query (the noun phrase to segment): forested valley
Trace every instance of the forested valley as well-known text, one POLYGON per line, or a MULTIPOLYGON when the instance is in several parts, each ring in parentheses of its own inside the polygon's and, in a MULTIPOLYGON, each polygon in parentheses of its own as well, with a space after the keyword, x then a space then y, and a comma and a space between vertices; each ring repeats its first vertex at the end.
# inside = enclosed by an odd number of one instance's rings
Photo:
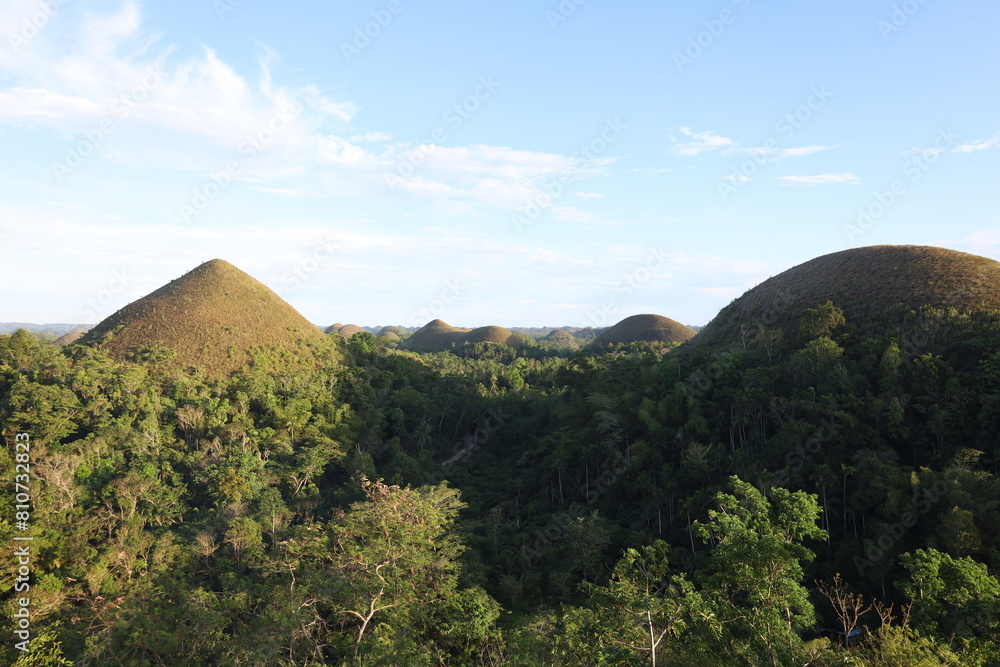
MULTIPOLYGON (((6 442, 0 469, 14 473, 16 433, 31 434, 32 651, 24 653, 5 641, 0 661, 18 665, 1000 665, 1000 528, 997 432, 1000 414, 1000 321, 997 313, 930 309, 901 313, 890 328, 852 320, 830 302, 798 313, 788 328, 743 327, 728 345, 644 343, 572 351, 526 339, 519 346, 475 343, 436 353, 414 353, 365 332, 338 337, 312 368, 284 367, 277 352, 259 348, 248 366, 223 380, 166 371, 154 362, 172 352, 154 348, 130 361, 115 361, 98 345, 52 346, 23 331, 0 337, 0 417, 6 442)), ((15 534, 13 493, 0 495, 0 530, 8 545, 15 534)), ((4 634, 12 637, 16 594, 4 596, 4 634)), ((12 592, 16 562, 3 573, 12 592)))

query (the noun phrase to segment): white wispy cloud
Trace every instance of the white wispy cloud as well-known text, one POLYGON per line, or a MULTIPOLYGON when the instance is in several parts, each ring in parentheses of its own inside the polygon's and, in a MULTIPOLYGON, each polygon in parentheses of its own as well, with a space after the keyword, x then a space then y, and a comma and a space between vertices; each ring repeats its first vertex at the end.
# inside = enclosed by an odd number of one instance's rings
POLYGON ((783 148, 777 145, 771 146, 758 146, 739 148, 738 151, 767 158, 767 161, 776 161, 796 157, 801 157, 815 154, 843 146, 845 144, 836 144, 834 145, 816 145, 799 147, 783 148))
POLYGON ((725 153, 735 152, 755 155, 773 161, 816 154, 840 147, 845 144, 815 145, 783 148, 773 141, 764 146, 741 146, 734 139, 720 135, 711 130, 696 133, 690 126, 679 127, 680 137, 670 135, 672 145, 670 152, 676 155, 690 157, 721 150, 725 153))
POLYGON ((553 206, 553 217, 558 221, 576 224, 591 224, 599 221, 594 215, 575 206, 553 206))
MULTIPOLYGON (((0 125, 30 127, 65 137, 68 151, 96 128, 111 123, 94 149, 95 158, 136 168, 177 170, 203 176, 217 172, 231 160, 240 160, 240 180, 255 184, 261 191, 283 193, 304 190, 335 196, 352 195, 412 197, 445 214, 466 215, 486 206, 514 212, 540 196, 555 178, 563 185, 604 174, 616 158, 576 159, 565 155, 494 145, 420 146, 395 137, 388 129, 351 127, 360 109, 354 101, 330 97, 313 85, 283 86, 274 77, 280 63, 279 55, 262 43, 254 76, 244 76, 209 47, 183 57, 144 28, 140 3, 125 0, 112 10, 101 13, 78 11, 61 23, 61 30, 41 32, 16 58, 6 49, 0 55, 0 66, 5 67, 6 83, 0 83, 0 125), (403 175, 391 193, 385 175, 403 175), (412 173, 400 168, 412 158, 412 173)), ((18 11, 29 12, 32 4, 17 0, 18 11)), ((586 213, 567 210, 562 215, 581 219, 586 213)))
POLYGON ((736 143, 731 139, 717 134, 713 131, 695 132, 691 127, 680 127, 679 133, 690 140, 678 139, 672 135, 670 138, 673 144, 670 152, 682 156, 695 156, 705 153, 727 148, 736 148, 736 143))
POLYGON ((796 175, 776 177, 775 180, 784 185, 811 185, 844 184, 859 185, 861 181, 857 176, 851 173, 826 173, 828 174, 810 175, 796 175))
POLYGON ((672 173, 672 170, 668 168, 631 168, 626 171, 629 173, 640 173, 645 174, 651 176, 667 173, 672 173))
POLYGON ((817 145, 782 149, 778 152, 777 159, 784 159, 794 157, 799 157, 811 155, 833 149, 842 146, 843 144, 835 145, 817 145))
POLYGON ((393 133, 377 131, 378 132, 373 131, 351 137, 350 141, 358 143, 377 142, 388 141, 394 138, 392 134, 393 133))
POLYGON ((957 146, 953 150, 953 152, 962 153, 969 153, 981 150, 985 150, 1000 144, 1000 137, 993 137, 985 140, 957 146))

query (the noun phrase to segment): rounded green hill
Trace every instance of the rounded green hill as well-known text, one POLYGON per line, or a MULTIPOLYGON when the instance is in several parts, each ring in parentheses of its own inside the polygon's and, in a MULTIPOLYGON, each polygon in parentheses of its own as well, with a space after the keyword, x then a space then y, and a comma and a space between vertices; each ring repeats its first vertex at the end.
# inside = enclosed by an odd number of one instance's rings
POLYGON ((843 311, 848 321, 878 324, 898 320, 907 312, 925 307, 952 308, 962 312, 1000 308, 1000 263, 984 257, 938 247, 881 245, 850 249, 821 256, 794 267, 756 286, 724 308, 698 335, 696 343, 703 344, 732 341, 742 327, 788 328, 795 326, 804 311, 828 300, 843 311))
POLYGON ((462 342, 469 343, 487 342, 504 345, 509 345, 513 343, 515 339, 513 333, 504 327, 490 325, 473 329, 466 334, 462 342))
POLYGON ((486 342, 504 345, 513 345, 516 341, 516 336, 506 328, 498 326, 486 326, 473 329, 461 329, 452 326, 436 318, 400 343, 400 347, 415 351, 442 351, 468 343, 486 342))
POLYGON ((401 339, 407 337, 408 333, 407 330, 400 326, 394 325, 389 325, 381 328, 377 334, 377 336, 389 338, 390 334, 396 338, 394 339, 401 339))
POLYGON ((609 345, 643 342, 682 343, 695 336, 696 332, 688 327, 664 316, 653 314, 641 314, 626 318, 597 336, 591 344, 598 347, 605 347, 609 345))
POLYGON ((470 330, 456 328, 439 319, 435 319, 414 333, 401 344, 402 348, 418 351, 440 351, 459 345, 464 341, 464 336, 470 330))
POLYGON ((568 344, 576 341, 576 338, 569 332, 563 329, 554 329, 547 334, 542 340, 546 342, 561 344, 568 344))
POLYGON ((344 338, 349 338, 355 334, 360 333, 365 331, 365 329, 357 325, 352 324, 348 324, 341 327, 336 331, 344 338))
POLYGON ((329 349, 329 342, 321 331, 267 287, 228 262, 214 258, 144 297, 122 308, 90 330, 79 342, 86 344, 102 344, 115 359, 130 360, 153 358, 166 367, 182 370, 201 367, 208 376, 225 376, 253 363, 256 353, 262 352, 285 359, 313 359, 316 349, 329 349))

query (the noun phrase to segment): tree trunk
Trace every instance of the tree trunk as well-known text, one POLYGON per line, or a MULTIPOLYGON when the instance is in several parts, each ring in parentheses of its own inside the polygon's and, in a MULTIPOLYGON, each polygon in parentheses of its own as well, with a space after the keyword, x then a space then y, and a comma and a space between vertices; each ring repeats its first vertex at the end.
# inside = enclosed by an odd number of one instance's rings
POLYGON ((654 638, 654 632, 653 623, 651 617, 651 612, 647 609, 647 622, 650 642, 651 662, 651 667, 656 667, 656 644, 654 638))

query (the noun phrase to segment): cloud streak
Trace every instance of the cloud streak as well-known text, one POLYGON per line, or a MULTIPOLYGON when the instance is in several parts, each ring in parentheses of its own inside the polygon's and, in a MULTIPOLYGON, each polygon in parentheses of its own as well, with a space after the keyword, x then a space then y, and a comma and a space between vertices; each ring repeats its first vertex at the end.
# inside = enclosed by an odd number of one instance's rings
MULTIPOLYGON (((572 181, 604 175, 614 157, 576 161, 569 156, 497 145, 417 146, 382 128, 355 129, 352 124, 360 109, 356 103, 324 94, 314 85, 288 86, 277 83, 274 74, 281 61, 276 52, 261 44, 256 77, 244 77, 209 47, 184 57, 144 29, 139 4, 128 0, 104 15, 80 11, 72 17, 60 17, 61 29, 43 32, 16 58, 5 50, 0 61, 9 73, 7 86, 0 88, 0 124, 56 133, 67 141, 67 152, 100 127, 112 127, 87 151, 90 159, 145 170, 182 172, 200 178, 216 173, 232 160, 238 160, 249 137, 257 136, 279 112, 288 119, 284 129, 252 160, 242 160, 238 180, 252 183, 262 192, 289 193, 301 190, 328 196, 394 197, 419 202, 444 215, 467 215, 493 209, 512 212, 537 195, 546 181, 565 174, 572 181), (399 158, 416 149, 428 153, 419 175, 404 179, 389 193, 384 175, 398 164, 399 158), (155 70, 157 85, 144 88, 140 101, 128 100, 127 113, 120 113, 118 104, 155 70)), ((567 208, 562 215, 568 220, 596 220, 590 213, 567 208)))
POLYGON ((783 185, 829 185, 842 184, 859 185, 861 182, 857 176, 851 173, 826 173, 828 174, 808 175, 794 175, 777 177, 774 179, 783 185))
POLYGON ((681 156, 696 156, 706 153, 728 148, 735 148, 737 144, 730 138, 718 135, 713 131, 695 132, 691 127, 682 127, 678 130, 683 137, 688 137, 689 141, 680 140, 673 136, 669 137, 673 143, 671 150, 673 154, 681 156))
POLYGON ((957 146, 953 150, 953 152, 960 153, 970 153, 991 148, 1000 144, 1000 137, 992 137, 992 138, 985 140, 957 146))

